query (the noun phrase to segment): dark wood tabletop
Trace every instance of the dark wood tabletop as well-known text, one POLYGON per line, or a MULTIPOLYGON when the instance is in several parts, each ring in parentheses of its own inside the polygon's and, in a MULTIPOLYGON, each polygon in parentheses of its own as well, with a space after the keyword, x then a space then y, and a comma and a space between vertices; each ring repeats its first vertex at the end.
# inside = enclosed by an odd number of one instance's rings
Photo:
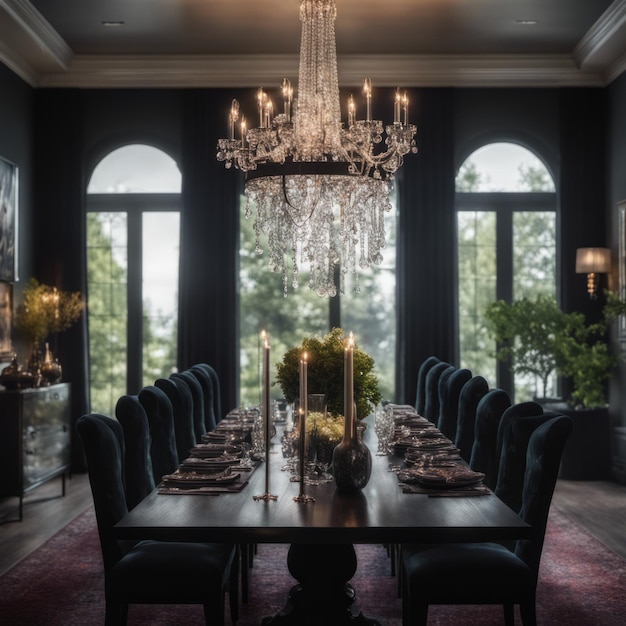
POLYGON ((350 494, 338 493, 333 482, 306 487, 306 494, 315 498, 315 502, 301 503, 292 499, 299 494, 299 483, 290 481, 290 473, 280 470, 286 462, 281 453, 280 441, 276 438, 271 442, 269 492, 277 497, 276 501, 254 500, 253 496, 265 493, 265 469, 262 464, 249 476, 249 484, 240 492, 215 495, 166 495, 153 492, 116 525, 115 532, 119 539, 140 539, 274 543, 386 543, 476 541, 524 538, 530 536, 531 528, 493 494, 475 497, 433 497, 425 494, 403 493, 396 475, 388 470, 389 464, 400 460, 385 456, 376 456, 376 441, 369 443, 373 461, 371 480, 361 492, 350 494))

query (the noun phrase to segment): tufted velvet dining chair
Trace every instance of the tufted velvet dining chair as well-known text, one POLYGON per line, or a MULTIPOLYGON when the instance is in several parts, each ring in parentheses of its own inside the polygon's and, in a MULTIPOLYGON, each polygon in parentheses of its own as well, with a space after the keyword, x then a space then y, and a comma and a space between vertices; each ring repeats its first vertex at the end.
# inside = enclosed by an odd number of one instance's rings
POLYGON ((215 419, 217 424, 223 419, 224 415, 222 412, 220 384, 219 377, 216 370, 208 363, 198 363, 191 367, 199 367, 206 371, 211 378, 213 385, 213 402, 215 419))
POLYGON ((462 458, 469 463, 475 435, 475 426, 476 412, 478 404, 484 395, 490 390, 486 379, 481 376, 474 376, 462 387, 459 398, 457 420, 457 425, 455 437, 455 444, 459 450, 462 458))
POLYGON ((196 377, 201 386, 203 394, 203 399, 205 427, 206 431, 209 432, 213 431, 216 427, 217 423, 214 411, 214 402, 213 383, 210 375, 205 369, 197 366, 194 366, 186 370, 191 374, 196 377))
POLYGON ((102 415, 90 414, 77 419, 76 428, 83 445, 94 504, 105 573, 105 626, 126 625, 129 604, 203 604, 206 625, 224 625, 225 594, 229 584, 235 551, 232 545, 217 543, 204 543, 166 542, 146 540, 133 543, 116 541, 112 528, 128 513, 125 496, 124 475, 125 442, 121 425, 117 421, 102 415))
POLYGON ((174 422, 172 405, 167 396, 163 391, 155 386, 149 385, 140 390, 138 398, 145 410, 148 420, 151 442, 150 450, 155 484, 160 484, 163 475, 172 473, 177 469, 179 464, 174 427, 174 422))
POLYGON ((155 386, 162 390, 167 396, 170 401, 172 406, 176 444, 179 461, 186 459, 189 455, 189 451, 196 445, 196 441, 194 429, 193 404, 193 400, 189 386, 180 379, 164 378, 160 378, 155 381, 155 386))
POLYGON ((472 378, 471 370, 463 368, 454 371, 447 380, 447 383, 443 391, 440 383, 440 407, 438 428, 442 434, 452 441, 454 441, 456 436, 459 398, 462 387, 472 378))
POLYGON ((540 411, 533 414, 531 404, 525 403, 521 410, 514 410, 515 404, 502 419, 499 431, 501 442, 498 475, 494 493, 514 511, 518 511, 521 507, 524 478, 526 467, 526 457, 529 441, 534 431, 544 423, 558 414, 540 411))
POLYGON ((186 384, 192 396, 193 408, 193 413, 194 433, 197 442, 201 441, 203 436, 206 432, 204 413, 204 396, 201 385, 196 377, 191 372, 184 371, 171 374, 170 378, 176 381, 181 381, 186 384))
POLYGON ((511 406, 511 402, 507 393, 501 389, 491 389, 480 400, 476 410, 475 433, 469 464, 470 468, 475 471, 484 473, 485 477, 483 481, 486 486, 493 490, 496 484, 498 467, 497 438, 499 424, 505 410, 511 406))
POLYGON ((539 566, 550 505, 558 473, 563 448, 572 428, 572 420, 565 416, 555 416, 537 427, 530 437, 527 450, 521 506, 519 514, 532 528, 531 538, 517 541, 513 551, 498 542, 448 544, 429 546, 404 546, 402 554, 403 580, 403 626, 426 626, 428 609, 430 604, 501 604, 504 610, 505 624, 512 625, 514 621, 514 606, 519 605, 523 626, 534 626, 536 622, 535 599, 539 566))
POLYGON ((428 371, 426 377, 426 392, 424 410, 422 415, 435 424, 439 421, 439 381, 442 376, 448 377, 456 368, 448 363, 441 361, 431 367, 428 371))
POLYGON ((126 491, 126 501, 128 509, 131 510, 140 502, 155 488, 155 484, 150 450, 151 444, 148 419, 144 408, 137 396, 123 395, 118 399, 115 409, 116 418, 122 426, 125 443, 124 472, 126 491))
POLYGON ((416 401, 415 408, 418 414, 423 416, 424 414, 426 398, 426 378, 428 370, 441 360, 434 356, 428 356, 420 365, 418 371, 417 382, 416 401))

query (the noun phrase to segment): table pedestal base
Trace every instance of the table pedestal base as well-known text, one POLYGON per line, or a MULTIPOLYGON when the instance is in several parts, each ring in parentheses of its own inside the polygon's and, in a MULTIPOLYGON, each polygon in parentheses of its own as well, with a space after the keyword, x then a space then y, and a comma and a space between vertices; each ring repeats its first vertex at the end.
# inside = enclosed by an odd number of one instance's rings
POLYGON ((348 582, 356 571, 356 555, 352 544, 328 545, 319 545, 291 544, 288 556, 288 567, 291 574, 299 583, 291 588, 286 605, 283 610, 274 616, 264 618, 260 623, 264 626, 350 626, 382 626, 376 620, 366 617, 361 614, 354 616, 350 609, 355 600, 355 591, 348 582))

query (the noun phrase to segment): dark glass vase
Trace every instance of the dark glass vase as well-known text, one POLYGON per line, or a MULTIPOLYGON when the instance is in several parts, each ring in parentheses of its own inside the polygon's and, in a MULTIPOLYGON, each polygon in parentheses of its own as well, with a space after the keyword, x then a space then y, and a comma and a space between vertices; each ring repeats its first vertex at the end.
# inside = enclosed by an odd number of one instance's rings
POLYGON ((342 440, 335 448, 333 452, 332 471, 337 489, 347 491, 360 490, 366 486, 370 478, 372 467, 371 452, 362 439, 362 429, 358 427, 358 423, 354 409, 352 417, 345 416, 344 435, 342 440))

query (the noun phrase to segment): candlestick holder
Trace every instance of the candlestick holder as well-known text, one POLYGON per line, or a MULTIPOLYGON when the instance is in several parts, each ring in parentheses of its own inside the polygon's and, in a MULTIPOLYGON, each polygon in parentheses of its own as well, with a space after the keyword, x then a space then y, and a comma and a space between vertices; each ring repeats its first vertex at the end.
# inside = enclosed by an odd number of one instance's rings
POLYGON ((316 499, 305 494, 305 478, 306 456, 306 448, 305 444, 306 438, 306 420, 307 406, 306 401, 299 406, 299 474, 298 478, 299 486, 299 495, 293 497, 293 501, 300 503, 307 503, 314 502, 316 499))

